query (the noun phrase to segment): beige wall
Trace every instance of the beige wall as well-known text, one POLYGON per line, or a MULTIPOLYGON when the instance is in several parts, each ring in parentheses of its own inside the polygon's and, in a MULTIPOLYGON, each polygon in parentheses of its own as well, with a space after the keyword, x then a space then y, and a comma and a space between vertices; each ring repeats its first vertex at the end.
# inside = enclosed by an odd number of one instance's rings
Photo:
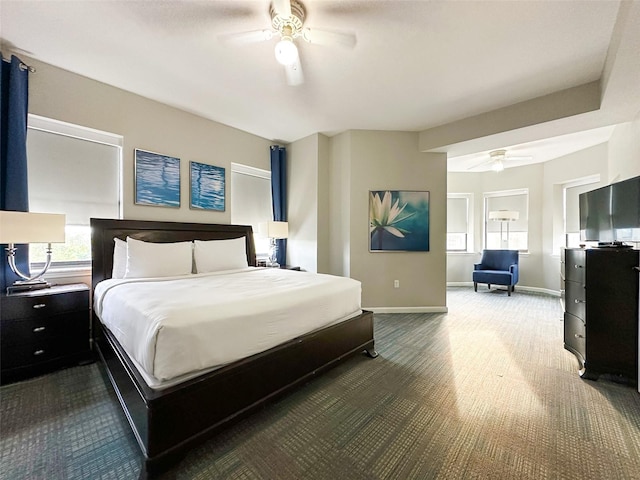
POLYGON ((351 132, 346 132, 330 138, 329 151, 329 189, 330 193, 329 214, 331 219, 329 233, 330 273, 335 275, 350 276, 350 233, 351 211, 349 207, 351 200, 350 186, 351 182, 351 132))
POLYGON ((311 272, 330 273, 330 217, 329 213, 330 189, 329 167, 330 159, 330 139, 323 134, 315 134, 292 143, 287 147, 289 184, 288 208, 289 238, 287 251, 288 263, 311 272))
POLYGON ((30 76, 29 112, 37 115, 117 134, 124 136, 123 151, 123 206, 124 218, 150 220, 187 221, 206 223, 230 223, 229 200, 232 194, 227 180, 226 207, 225 212, 210 212, 189 209, 189 160, 225 167, 228 179, 231 162, 238 163, 269 170, 269 151, 270 141, 256 136, 145 98, 29 58, 28 63, 37 68, 37 73, 30 76), (181 205, 180 209, 134 205, 134 148, 144 149, 181 158, 181 205))
MULTIPOLYGON (((38 72, 30 76, 29 97, 29 113, 123 136, 123 162, 122 169, 124 218, 132 219, 174 221, 189 221, 203 223, 230 223, 230 199, 233 194, 229 187, 230 163, 234 162, 269 170, 269 141, 221 124, 171 107, 35 60, 24 58, 38 72), (134 205, 134 148, 140 148, 181 158, 181 205, 180 209, 134 205), (225 167, 227 174, 226 207, 225 212, 208 212, 189 209, 189 164, 191 160, 225 167)), ((78 276, 47 276, 57 283, 69 283, 82 282, 91 285, 90 273, 78 276)))
POLYGON ((292 143, 287 146, 288 192, 288 206, 289 238, 287 244, 287 264, 299 266, 303 269, 312 272, 317 272, 318 257, 317 253, 318 239, 318 191, 319 187, 318 164, 318 135, 314 134, 292 143))
POLYGON ((617 182, 640 175, 640 111, 632 122, 617 125, 611 138, 608 144, 609 150, 608 154, 609 160, 609 183, 617 182))
POLYGON ((405 132, 350 131, 350 173, 349 202, 342 207, 348 207, 351 219, 349 227, 349 262, 351 276, 362 282, 362 303, 365 308, 431 310, 437 311, 446 308, 446 265, 445 248, 446 226, 446 154, 424 153, 418 151, 418 134, 405 132), (430 192, 430 252, 369 252, 368 245, 369 229, 368 225, 369 191, 386 189, 403 190, 422 190, 430 192), (400 288, 393 289, 394 280, 400 280, 400 288))

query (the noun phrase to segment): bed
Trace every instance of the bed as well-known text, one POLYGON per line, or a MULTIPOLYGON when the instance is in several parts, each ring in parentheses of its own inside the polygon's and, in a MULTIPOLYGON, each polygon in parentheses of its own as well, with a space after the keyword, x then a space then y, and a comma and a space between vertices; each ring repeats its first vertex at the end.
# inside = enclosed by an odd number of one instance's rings
MULTIPOLYGON (((176 462, 193 446, 270 401, 352 356, 363 352, 372 357, 377 356, 374 346, 372 313, 366 311, 300 335, 259 352, 197 375, 185 376, 186 380, 166 384, 161 388, 152 388, 135 359, 129 356, 112 331, 102 323, 94 310, 92 326, 93 345, 118 398, 144 456, 143 476, 152 476, 165 470, 176 462)), ((101 281, 111 279, 113 268, 114 238, 125 239, 129 237, 149 242, 164 243, 198 240, 213 240, 244 239, 248 265, 255 268, 256 262, 251 226, 124 220, 92 219, 92 280, 94 291, 101 281)), ((303 312, 297 312, 302 321, 308 315, 303 312)))

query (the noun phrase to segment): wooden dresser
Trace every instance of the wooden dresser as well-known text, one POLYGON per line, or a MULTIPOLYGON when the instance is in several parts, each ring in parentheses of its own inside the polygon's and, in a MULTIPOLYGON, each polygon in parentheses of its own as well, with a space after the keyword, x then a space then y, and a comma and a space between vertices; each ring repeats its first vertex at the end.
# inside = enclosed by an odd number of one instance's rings
POLYGON ((0 383, 3 384, 41 374, 65 366, 72 365, 91 358, 90 345, 90 316, 89 289, 84 283, 58 286, 40 290, 0 295, 0 383))
POLYGON ((564 347, 575 355, 579 363, 579 373, 583 378, 596 379, 602 374, 609 374, 634 384, 638 377, 638 275, 635 269, 639 264, 639 251, 630 249, 604 248, 587 249, 564 249, 561 258, 561 288, 564 299, 564 347))

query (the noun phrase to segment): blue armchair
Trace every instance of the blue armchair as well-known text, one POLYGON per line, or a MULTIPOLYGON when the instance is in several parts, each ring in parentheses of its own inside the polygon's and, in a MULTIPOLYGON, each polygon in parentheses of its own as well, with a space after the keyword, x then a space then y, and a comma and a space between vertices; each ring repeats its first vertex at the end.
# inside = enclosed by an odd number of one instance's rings
POLYGON ((509 297, 519 279, 519 272, 518 268, 519 260, 519 254, 517 250, 483 250, 482 258, 480 263, 474 265, 473 277, 474 289, 477 293, 477 283, 487 283, 489 288, 491 288, 491 284, 508 286, 507 287, 509 297))

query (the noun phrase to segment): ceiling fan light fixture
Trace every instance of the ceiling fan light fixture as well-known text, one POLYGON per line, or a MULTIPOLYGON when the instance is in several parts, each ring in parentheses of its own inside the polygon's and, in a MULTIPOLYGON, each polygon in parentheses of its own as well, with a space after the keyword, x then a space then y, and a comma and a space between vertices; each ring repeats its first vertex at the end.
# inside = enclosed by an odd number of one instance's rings
POLYGON ((277 61, 281 64, 286 66, 291 65, 298 60, 298 50, 291 37, 284 37, 275 45, 275 56, 277 61))

